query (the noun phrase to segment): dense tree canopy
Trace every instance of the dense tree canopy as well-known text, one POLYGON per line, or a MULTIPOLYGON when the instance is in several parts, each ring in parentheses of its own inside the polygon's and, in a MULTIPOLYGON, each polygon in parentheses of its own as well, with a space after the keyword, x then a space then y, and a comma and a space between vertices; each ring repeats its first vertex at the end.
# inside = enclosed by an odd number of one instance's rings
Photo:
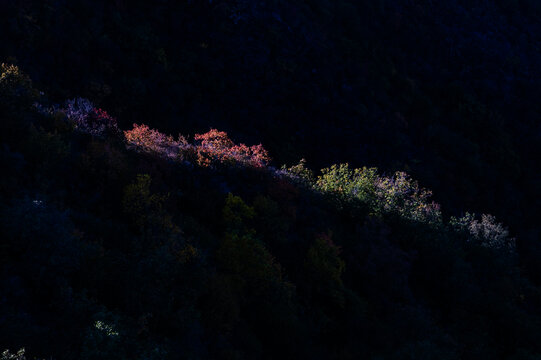
POLYGON ((0 349, 2 359, 42 358, 63 359, 293 358, 334 359, 534 359, 541 356, 541 242, 538 212, 541 204, 541 134, 540 79, 541 5, 534 1, 376 1, 318 0, 253 2, 244 0, 182 1, 34 1, 6 0, 0 6, 0 349))

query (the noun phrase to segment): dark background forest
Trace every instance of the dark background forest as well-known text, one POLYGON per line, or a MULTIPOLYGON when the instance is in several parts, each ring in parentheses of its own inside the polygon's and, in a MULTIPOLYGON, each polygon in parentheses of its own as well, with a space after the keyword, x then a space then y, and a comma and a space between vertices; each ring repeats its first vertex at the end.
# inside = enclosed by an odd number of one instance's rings
POLYGON ((103 1, 4 0, 0 4, 0 164, 2 169, 0 184, 0 350, 26 348, 28 358, 81 359, 124 358, 151 359, 246 358, 385 359, 541 359, 541 171, 541 3, 532 0, 438 1, 269 0, 103 1), (166 134, 189 136, 180 162, 165 157, 142 142, 135 152, 116 131, 143 123, 166 134), (250 160, 224 162, 199 150, 225 140, 204 135, 210 128, 225 131, 236 143, 261 144, 273 160, 261 167, 250 160), (64 101, 84 97, 106 112, 91 119, 115 119, 114 131, 105 135, 79 131, 64 101), (421 189, 430 189, 442 213, 432 205, 421 189))

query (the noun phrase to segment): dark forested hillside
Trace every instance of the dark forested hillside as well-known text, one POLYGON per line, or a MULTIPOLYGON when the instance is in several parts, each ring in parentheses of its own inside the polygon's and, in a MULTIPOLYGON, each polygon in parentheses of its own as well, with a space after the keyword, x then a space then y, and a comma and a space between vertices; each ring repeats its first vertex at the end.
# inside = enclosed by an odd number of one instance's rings
POLYGON ((5 359, 24 357, 15 351, 25 347, 27 358, 84 359, 314 358, 319 359, 535 359, 541 356, 541 246, 539 216, 541 201, 541 4, 530 0, 458 1, 333 1, 317 0, 61 1, 7 0, 0 3, 0 347, 5 359))

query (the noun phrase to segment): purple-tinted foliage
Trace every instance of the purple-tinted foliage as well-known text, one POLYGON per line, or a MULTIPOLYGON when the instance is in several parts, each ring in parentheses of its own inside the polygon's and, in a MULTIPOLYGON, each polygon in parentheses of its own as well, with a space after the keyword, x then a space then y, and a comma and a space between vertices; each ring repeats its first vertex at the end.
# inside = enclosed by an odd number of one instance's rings
POLYGON ((494 216, 487 214, 482 214, 480 220, 476 218, 475 214, 466 213, 465 215, 459 218, 451 217, 450 222, 451 226, 460 231, 463 231, 469 234, 469 240, 480 244, 480 245, 494 249, 505 250, 512 252, 515 252, 515 239, 510 237, 508 229, 503 226, 502 224, 497 222, 494 216))
POLYGON ((59 110, 64 112, 68 120, 74 124, 76 130, 96 136, 103 136, 109 134, 115 134, 119 132, 116 120, 105 111, 95 107, 88 99, 80 98, 70 100, 66 101, 65 106, 59 110))

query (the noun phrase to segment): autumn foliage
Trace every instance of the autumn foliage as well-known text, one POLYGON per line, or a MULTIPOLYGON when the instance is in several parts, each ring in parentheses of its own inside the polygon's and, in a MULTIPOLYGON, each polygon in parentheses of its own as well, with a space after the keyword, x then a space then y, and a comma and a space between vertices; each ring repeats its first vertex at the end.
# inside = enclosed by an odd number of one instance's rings
POLYGON ((226 162, 234 162, 257 167, 263 167, 267 165, 270 160, 268 153, 261 144, 252 146, 248 146, 243 144, 236 145, 228 136, 226 132, 222 132, 212 128, 209 132, 202 134, 196 134, 194 139, 198 142, 197 145, 198 158, 201 164, 208 164, 213 161, 226 162))
POLYGON ((128 131, 124 131, 125 138, 129 146, 135 147, 137 149, 157 154, 165 157, 174 158, 178 156, 181 152, 181 150, 185 150, 189 146, 183 137, 179 136, 178 140, 174 140, 172 136, 163 134, 156 130, 150 128, 143 124, 141 125, 133 124, 133 129, 128 131))
POLYGON ((168 158, 175 158, 180 160, 193 161, 202 166, 211 166, 217 164, 237 164, 256 167, 260 168, 266 166, 270 160, 268 153, 262 145, 248 146, 244 144, 236 144, 228 137, 227 133, 213 129, 206 133, 202 134, 195 134, 195 144, 189 144, 185 138, 179 135, 177 141, 171 135, 166 135, 143 124, 134 124, 132 130, 124 131, 125 138, 128 146, 141 151, 152 153, 168 158))

